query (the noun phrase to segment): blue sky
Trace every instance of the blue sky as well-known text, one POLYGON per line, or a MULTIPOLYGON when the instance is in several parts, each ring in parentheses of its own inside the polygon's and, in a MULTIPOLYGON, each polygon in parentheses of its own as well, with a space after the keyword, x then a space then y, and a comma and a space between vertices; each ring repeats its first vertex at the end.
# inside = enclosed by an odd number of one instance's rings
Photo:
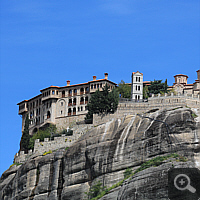
POLYGON ((170 86, 174 81, 173 76, 180 73, 189 75, 188 83, 193 83, 197 77, 196 72, 200 67, 200 1, 196 0, 121 0, 90 0, 86 1, 48 0, 11 0, 1 1, 0 64, 0 86, 1 92, 0 101, 0 175, 12 164, 15 153, 18 152, 21 135, 21 119, 18 113, 17 103, 25 99, 29 99, 39 94, 40 89, 53 85, 62 86, 66 85, 66 80, 70 80, 71 84, 82 83, 91 80, 93 75, 103 79, 105 71, 109 74, 109 79, 117 83, 121 81, 130 82, 132 72, 139 71, 144 74, 144 80, 167 79, 170 86))

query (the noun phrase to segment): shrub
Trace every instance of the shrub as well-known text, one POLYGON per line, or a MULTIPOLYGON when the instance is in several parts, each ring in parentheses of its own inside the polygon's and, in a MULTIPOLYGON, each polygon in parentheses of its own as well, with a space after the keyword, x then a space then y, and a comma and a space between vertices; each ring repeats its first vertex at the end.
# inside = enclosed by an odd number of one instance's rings
POLYGON ((128 168, 127 168, 124 173, 124 177, 125 179, 129 177, 132 173, 132 169, 128 168))
POLYGON ((85 192, 86 195, 87 193, 88 199, 92 199, 92 198, 96 197, 102 193, 100 192, 103 192, 104 191, 106 187, 102 187, 102 183, 99 181, 97 182, 90 188, 88 192, 85 192))
POLYGON ((54 125, 50 125, 49 127, 43 130, 38 130, 38 132, 33 135, 30 139, 29 144, 29 149, 34 149, 34 144, 36 139, 40 139, 40 141, 44 141, 44 138, 50 138, 51 136, 56 134, 56 126, 54 125))
POLYGON ((73 135, 73 130, 70 129, 66 130, 68 129, 63 129, 60 133, 62 136, 64 133, 65 136, 69 136, 73 135))
POLYGON ((11 164, 9 168, 15 165, 17 166, 22 165, 22 163, 18 163, 14 162, 12 165, 11 164))
POLYGON ((43 156, 48 155, 46 154, 51 154, 52 152, 52 150, 49 150, 47 153, 46 150, 43 154, 43 156))

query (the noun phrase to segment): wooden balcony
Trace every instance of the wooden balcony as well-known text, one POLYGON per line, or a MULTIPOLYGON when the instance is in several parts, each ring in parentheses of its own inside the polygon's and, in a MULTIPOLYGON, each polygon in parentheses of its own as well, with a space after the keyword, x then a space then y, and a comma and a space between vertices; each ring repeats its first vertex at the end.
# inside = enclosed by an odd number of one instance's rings
POLYGON ((68 112, 68 116, 71 116, 71 111, 69 114, 68 112))
POLYGON ((74 102, 73 105, 76 105, 76 102, 74 102))
POLYGON ((81 90, 80 95, 83 95, 84 93, 84 91, 82 91, 81 90))
POLYGON ((72 106, 72 103, 68 103, 68 106, 72 106))
POLYGON ((84 103, 84 101, 82 101, 81 100, 80 105, 83 105, 84 103))
POLYGON ((76 115, 76 112, 73 112, 73 115, 76 115))

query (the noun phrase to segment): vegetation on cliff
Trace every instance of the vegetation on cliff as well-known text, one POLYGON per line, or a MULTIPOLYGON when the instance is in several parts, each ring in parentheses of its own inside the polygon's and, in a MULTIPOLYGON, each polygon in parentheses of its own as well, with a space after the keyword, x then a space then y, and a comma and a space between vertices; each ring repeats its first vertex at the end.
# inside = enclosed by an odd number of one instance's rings
POLYGON ((20 145, 20 151, 23 151, 28 152, 29 148, 29 139, 30 141, 29 128, 30 121, 27 114, 26 117, 25 121, 24 130, 21 138, 20 145))
POLYGON ((108 90, 110 90, 107 84, 106 84, 102 91, 97 90, 94 94, 92 94, 88 104, 87 103, 88 111, 88 112, 85 119, 87 120, 93 118, 93 114, 102 114, 113 113, 117 110, 119 98, 119 94, 115 88, 110 91, 108 90))
MULTIPOLYGON (((103 184, 99 183, 97 188, 95 184, 92 188, 91 186, 91 191, 95 185, 96 189, 99 188, 99 191, 99 192, 94 193, 97 194, 97 193, 99 194, 92 198, 90 197, 88 197, 88 199, 93 200, 97 200, 99 199, 110 192, 113 189, 122 185, 124 181, 133 176, 137 173, 141 171, 151 167, 155 167, 159 166, 165 162, 173 162, 171 161, 180 162, 186 162, 187 160, 188 159, 184 157, 175 153, 170 154, 165 156, 158 156, 145 162, 137 169, 133 172, 132 171, 130 168, 127 168, 124 173, 124 179, 118 182, 109 188, 105 188, 101 193, 100 190, 102 190, 103 189, 98 186, 101 185, 103 184)), ((88 194, 87 192, 86 194, 88 194)))
POLYGON ((150 94, 167 93, 168 91, 167 92, 168 87, 167 82, 167 78, 163 84, 162 81, 163 80, 157 80, 151 81, 151 83, 148 87, 148 93, 150 94))
POLYGON ((123 98, 131 98, 131 86, 127 84, 122 80, 121 81, 118 85, 117 90, 119 93, 122 99, 123 98))

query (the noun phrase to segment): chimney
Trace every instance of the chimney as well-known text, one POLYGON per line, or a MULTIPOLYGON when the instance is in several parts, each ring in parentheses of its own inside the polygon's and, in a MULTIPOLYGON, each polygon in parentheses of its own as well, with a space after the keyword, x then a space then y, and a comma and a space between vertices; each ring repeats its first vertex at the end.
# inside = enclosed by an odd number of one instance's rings
POLYGON ((71 81, 67 80, 67 86, 70 86, 70 82, 71 81))
POLYGON ((93 81, 96 81, 96 76, 93 76, 93 81))
POLYGON ((108 78, 108 73, 104 73, 106 81, 108 78))

